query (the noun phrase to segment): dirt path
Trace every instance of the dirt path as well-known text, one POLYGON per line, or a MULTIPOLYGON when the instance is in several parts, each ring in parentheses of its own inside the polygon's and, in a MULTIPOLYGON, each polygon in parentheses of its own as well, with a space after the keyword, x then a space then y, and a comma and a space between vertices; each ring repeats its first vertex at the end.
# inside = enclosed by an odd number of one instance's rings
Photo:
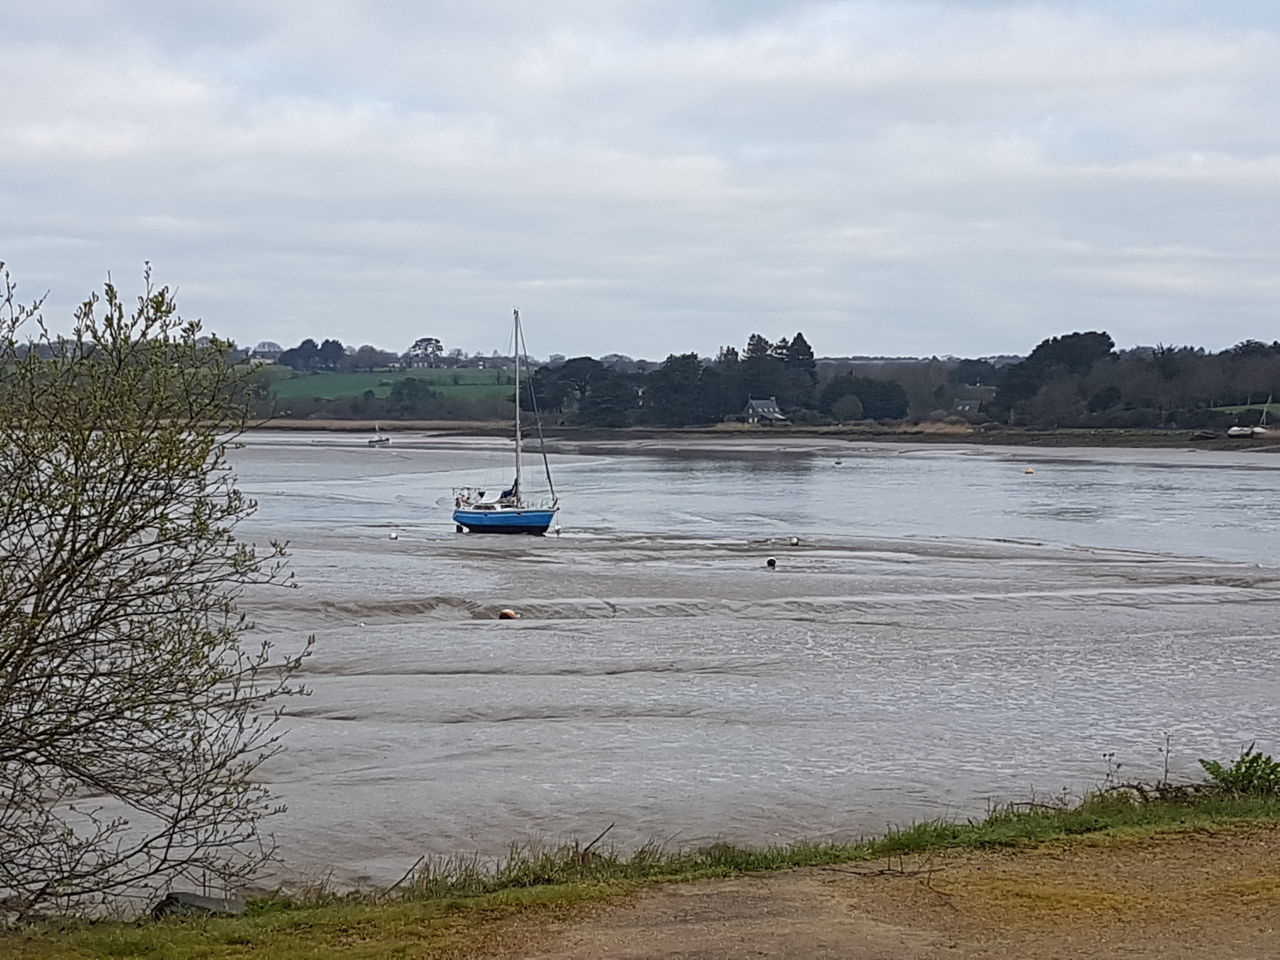
POLYGON ((1082 840, 1016 852, 973 852, 654 888, 623 904, 605 908, 589 920, 549 929, 538 947, 514 955, 533 960, 586 960, 590 958, 768 958, 916 960, 920 958, 1066 958, 1097 957, 1260 960, 1280 956, 1280 828, 1254 828, 1143 839, 1082 840))

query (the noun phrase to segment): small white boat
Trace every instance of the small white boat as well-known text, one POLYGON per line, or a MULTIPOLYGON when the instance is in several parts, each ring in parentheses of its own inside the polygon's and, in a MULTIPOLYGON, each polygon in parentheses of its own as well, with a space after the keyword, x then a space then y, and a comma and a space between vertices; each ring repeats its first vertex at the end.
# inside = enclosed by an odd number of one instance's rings
POLYGON ((1273 397, 1269 396, 1266 404, 1263 409, 1258 425, 1250 427, 1246 426, 1233 426, 1227 430, 1227 436, 1232 437, 1267 437, 1272 435, 1272 431, 1267 427, 1267 416, 1273 397))
POLYGON ((369 447, 385 447, 390 445, 391 438, 380 431, 380 426, 376 425, 374 434, 367 442, 369 447))

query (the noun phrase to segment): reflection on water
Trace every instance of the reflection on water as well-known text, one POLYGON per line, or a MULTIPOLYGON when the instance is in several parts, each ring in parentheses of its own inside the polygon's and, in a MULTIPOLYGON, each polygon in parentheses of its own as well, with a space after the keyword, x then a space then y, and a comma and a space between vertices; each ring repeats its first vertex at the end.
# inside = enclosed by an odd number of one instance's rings
POLYGON ((594 834, 613 821, 620 842, 659 838, 691 843, 718 837, 754 842, 869 831, 916 817, 981 813, 989 798, 1088 786, 1103 774, 1102 752, 1114 751, 1136 775, 1159 773, 1164 732, 1173 736, 1175 771, 1195 776, 1197 756, 1224 756, 1276 730, 1277 575, 1269 566, 1280 529, 1279 472, 1266 461, 1228 455, 1103 453, 1036 464, 1035 476, 1023 475, 1027 453, 876 448, 834 456, 789 448, 658 456, 565 453, 554 464, 565 503, 561 538, 490 538, 452 534, 447 491, 484 470, 504 475, 510 450, 498 443, 397 442, 389 451, 271 436, 237 453, 242 485, 262 502, 249 533, 290 538, 302 589, 254 598, 260 624, 283 642, 315 630, 319 647, 306 672, 314 695, 291 706, 289 749, 268 771, 291 811, 273 825, 292 871, 337 869, 339 879, 396 879, 420 853, 498 852, 512 839, 594 834), (524 614, 518 622, 493 619, 507 605, 524 614))

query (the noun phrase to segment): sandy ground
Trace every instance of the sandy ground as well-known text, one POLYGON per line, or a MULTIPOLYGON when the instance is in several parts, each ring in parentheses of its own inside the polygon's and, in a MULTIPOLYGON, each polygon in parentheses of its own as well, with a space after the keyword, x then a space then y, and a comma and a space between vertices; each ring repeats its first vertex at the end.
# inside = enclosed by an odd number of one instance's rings
POLYGON ((1064 958, 1097 957, 1260 960, 1280 956, 1280 828, 1250 828, 1211 834, 1195 833, 1152 839, 1081 840, 1022 851, 971 852, 653 888, 622 904, 606 907, 584 922, 562 924, 503 955, 534 960, 585 960, 589 958, 693 958, 715 960, 744 957, 870 960, 874 958, 1064 958))

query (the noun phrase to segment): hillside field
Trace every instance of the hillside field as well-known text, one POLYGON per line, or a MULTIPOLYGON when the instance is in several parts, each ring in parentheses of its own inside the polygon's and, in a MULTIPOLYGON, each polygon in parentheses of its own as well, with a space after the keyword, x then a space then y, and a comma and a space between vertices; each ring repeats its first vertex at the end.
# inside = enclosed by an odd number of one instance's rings
POLYGON ((361 396, 370 389, 378 397, 387 397, 396 381, 410 377, 429 383, 432 389, 444 394, 476 400, 505 399, 513 394, 512 374, 508 371, 431 369, 418 369, 406 371, 295 373, 285 370, 285 375, 273 380, 272 388, 276 399, 321 399, 336 400, 361 396))

